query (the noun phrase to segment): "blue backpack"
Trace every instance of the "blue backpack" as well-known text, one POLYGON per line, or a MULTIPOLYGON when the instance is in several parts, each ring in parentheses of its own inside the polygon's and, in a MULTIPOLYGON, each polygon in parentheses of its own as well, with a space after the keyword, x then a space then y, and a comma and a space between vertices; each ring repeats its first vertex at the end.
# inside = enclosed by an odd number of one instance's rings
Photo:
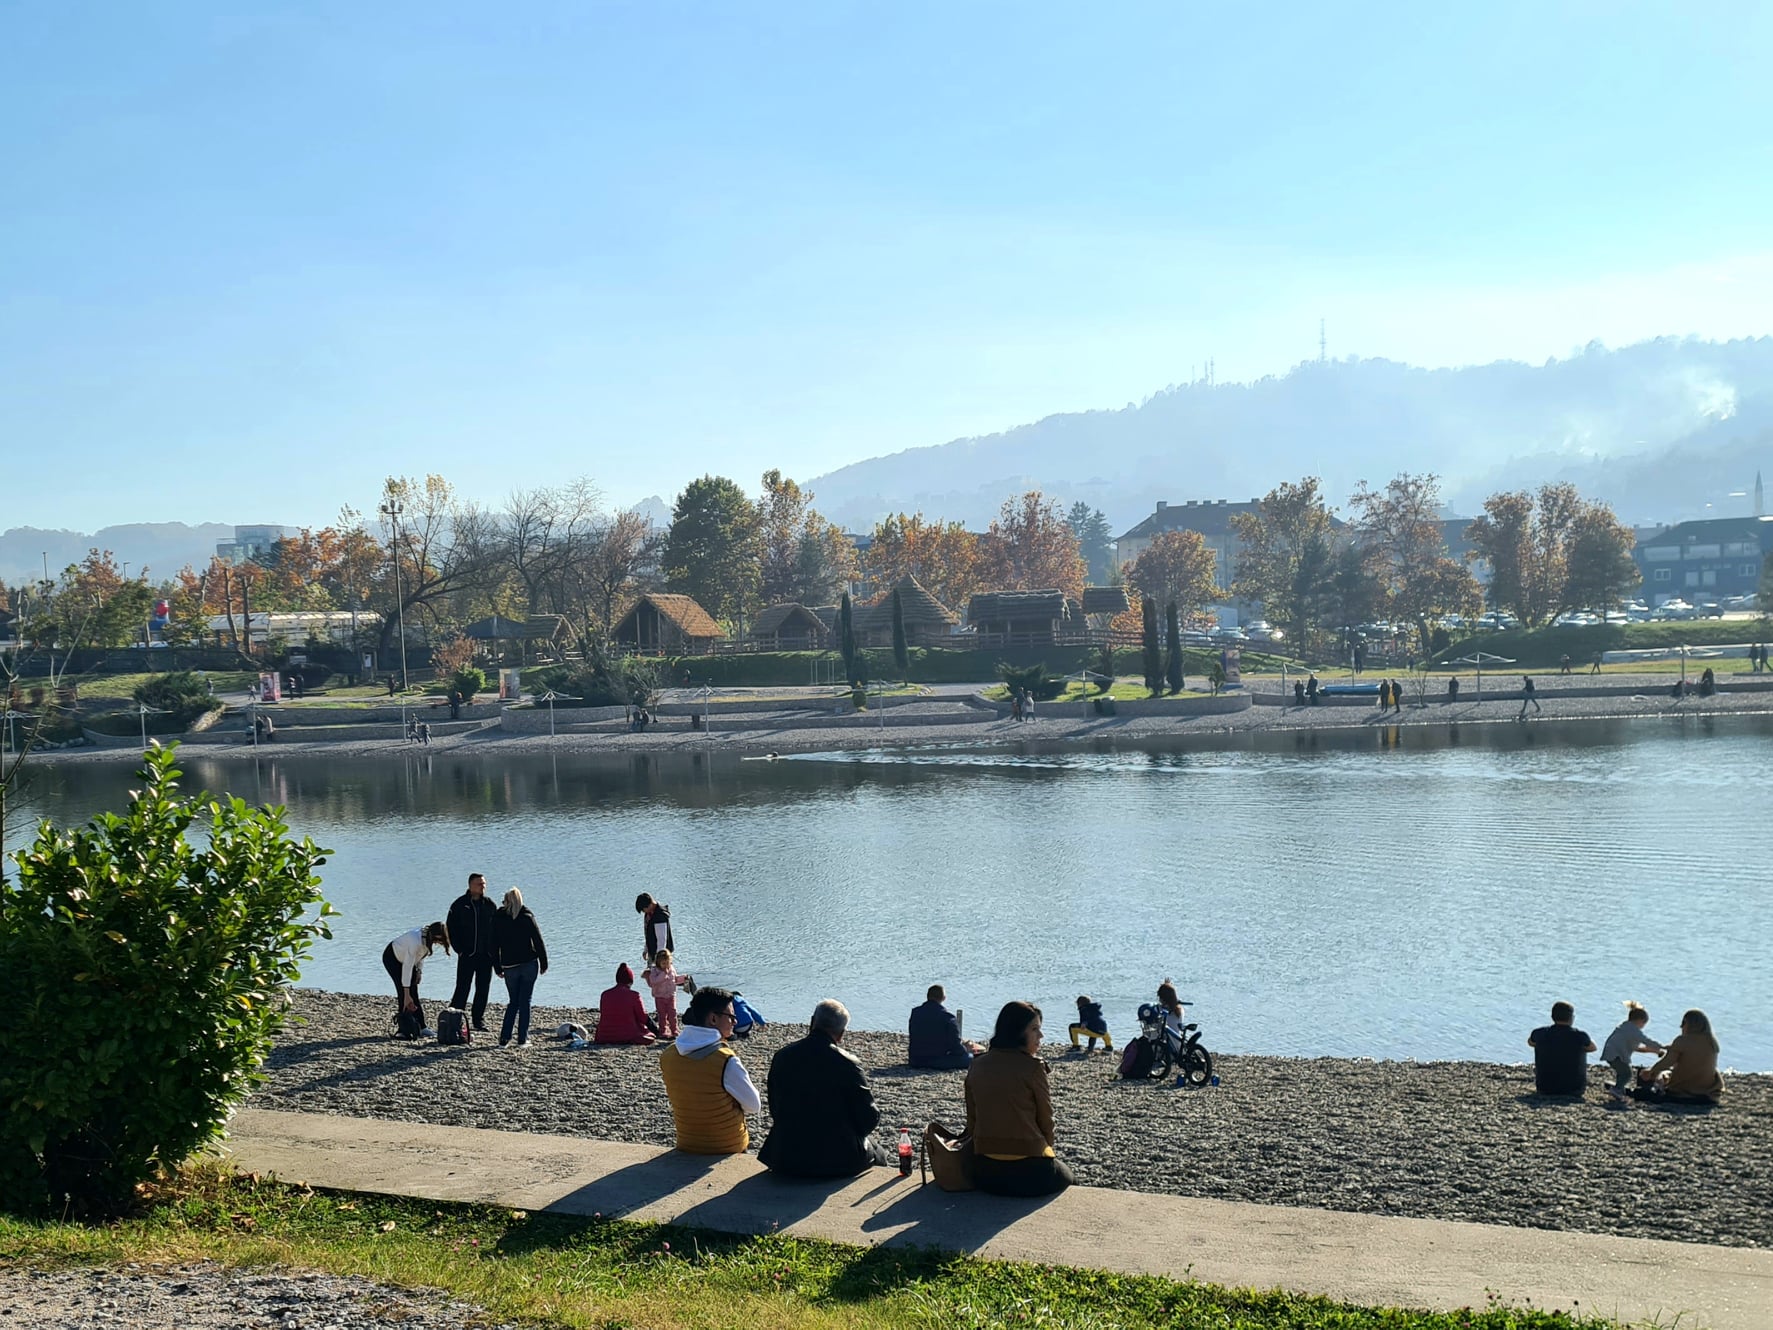
POLYGON ((735 991, 733 995, 732 1003, 735 1019, 732 1035, 736 1038, 746 1038, 755 1029, 765 1028, 768 1024, 761 1015, 743 999, 742 995, 735 991))

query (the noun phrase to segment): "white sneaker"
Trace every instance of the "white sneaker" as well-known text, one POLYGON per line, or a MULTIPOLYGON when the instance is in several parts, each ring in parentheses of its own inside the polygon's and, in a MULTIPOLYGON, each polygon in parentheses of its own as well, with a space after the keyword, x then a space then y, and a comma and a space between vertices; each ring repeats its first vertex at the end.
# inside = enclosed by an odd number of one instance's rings
POLYGON ((527 1049, 531 1047, 531 1041, 526 1038, 517 1042, 516 1047, 520 1049, 527 1049))
POLYGON ((436 1038, 436 1030, 429 1028, 425 1028, 420 1033, 420 1038, 436 1038))

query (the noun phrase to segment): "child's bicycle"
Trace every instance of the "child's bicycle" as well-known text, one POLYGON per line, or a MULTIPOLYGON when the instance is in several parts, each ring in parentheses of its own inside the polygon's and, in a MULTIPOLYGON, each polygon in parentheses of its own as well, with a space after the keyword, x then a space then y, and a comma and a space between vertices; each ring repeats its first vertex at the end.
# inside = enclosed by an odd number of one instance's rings
POLYGON ((1191 1022, 1182 1025, 1180 1037, 1167 1028, 1164 1010, 1154 1003, 1140 1005, 1138 1012, 1142 1037, 1153 1049, 1153 1060, 1148 1074, 1153 1079, 1164 1079, 1176 1072, 1190 1088, 1199 1088, 1210 1084, 1213 1074, 1212 1054, 1201 1046, 1199 1024, 1191 1022))

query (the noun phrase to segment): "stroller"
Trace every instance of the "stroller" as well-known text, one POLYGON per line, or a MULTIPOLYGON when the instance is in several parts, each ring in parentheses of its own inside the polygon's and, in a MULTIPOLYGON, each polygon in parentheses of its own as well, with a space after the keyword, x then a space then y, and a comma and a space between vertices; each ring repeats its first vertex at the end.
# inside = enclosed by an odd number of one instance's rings
POLYGON ((1200 1088, 1210 1083, 1213 1075, 1213 1061, 1210 1052, 1200 1045, 1199 1023, 1188 1022, 1182 1025, 1179 1032, 1169 1027, 1164 1009, 1154 1003, 1145 1003, 1138 1008, 1141 1036, 1154 1051, 1149 1075, 1154 1079, 1163 1079, 1176 1072, 1190 1088, 1200 1088))

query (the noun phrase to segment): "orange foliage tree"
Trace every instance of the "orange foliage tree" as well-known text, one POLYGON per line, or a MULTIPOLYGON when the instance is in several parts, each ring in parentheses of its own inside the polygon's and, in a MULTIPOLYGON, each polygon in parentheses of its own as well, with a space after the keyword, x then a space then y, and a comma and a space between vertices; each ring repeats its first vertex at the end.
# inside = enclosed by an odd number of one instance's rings
POLYGON ((1087 569, 1076 533, 1055 501, 1047 499, 1040 491, 1034 490, 1006 500, 981 543, 984 562, 984 579, 991 589, 1016 590, 1061 589, 1069 598, 1080 599, 1087 569))
POLYGON ((942 604, 958 610, 980 586, 980 538, 957 522, 927 522, 921 513, 907 516, 903 513, 888 517, 875 526, 865 560, 867 576, 879 588, 888 588, 911 575, 942 604))
POLYGON ((1127 580, 1143 597, 1155 600, 1162 610, 1174 603, 1185 622, 1223 594, 1216 582, 1216 556, 1198 531, 1180 530, 1159 534, 1128 568, 1127 580))

